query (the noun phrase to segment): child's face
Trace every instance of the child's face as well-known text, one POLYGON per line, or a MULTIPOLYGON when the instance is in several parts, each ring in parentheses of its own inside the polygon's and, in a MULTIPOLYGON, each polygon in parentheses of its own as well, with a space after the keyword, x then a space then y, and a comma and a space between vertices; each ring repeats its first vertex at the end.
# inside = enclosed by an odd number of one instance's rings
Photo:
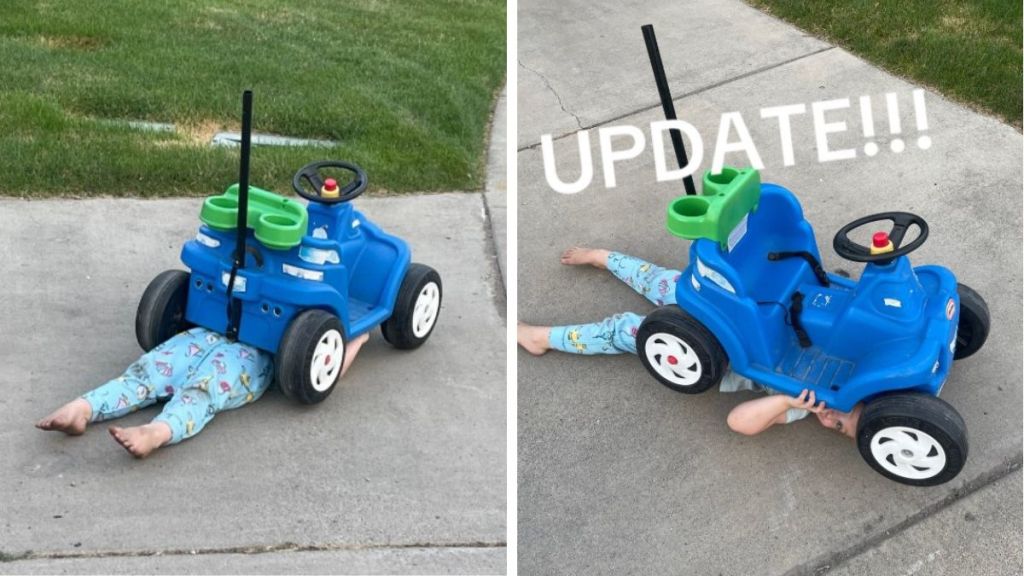
POLYGON ((851 438, 854 438, 861 405, 857 405, 849 414, 832 409, 826 409, 815 414, 821 425, 841 433, 851 438))

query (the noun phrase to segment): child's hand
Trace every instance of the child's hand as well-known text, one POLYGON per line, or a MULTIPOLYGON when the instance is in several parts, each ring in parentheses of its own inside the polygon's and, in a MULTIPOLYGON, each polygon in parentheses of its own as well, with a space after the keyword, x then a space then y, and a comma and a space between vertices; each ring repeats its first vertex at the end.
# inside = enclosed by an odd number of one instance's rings
POLYGON ((788 397, 790 406, 794 408, 806 410, 813 413, 821 413, 825 408, 824 400, 815 406, 816 400, 814 392, 807 389, 804 389, 798 398, 788 397))

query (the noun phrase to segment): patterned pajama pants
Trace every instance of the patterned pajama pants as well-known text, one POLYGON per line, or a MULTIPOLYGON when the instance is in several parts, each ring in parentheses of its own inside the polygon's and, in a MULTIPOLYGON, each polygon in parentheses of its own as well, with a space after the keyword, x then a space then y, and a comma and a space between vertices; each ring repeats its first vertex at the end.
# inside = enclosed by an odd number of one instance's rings
POLYGON ((272 355, 247 345, 229 341, 219 334, 202 328, 193 328, 169 339, 141 357, 128 368, 124 374, 83 395, 92 408, 92 423, 117 418, 160 401, 166 401, 162 411, 153 421, 166 423, 172 431, 172 444, 195 435, 219 412, 239 407, 258 399, 269 386, 273 378, 272 355))
MULTIPOLYGON (((614 315, 599 322, 579 325, 552 327, 549 339, 551 348, 565 352, 589 355, 606 354, 637 353, 636 333, 644 317, 630 311, 614 315)), ((632 256, 611 252, 608 257, 607 270, 656 305, 674 304, 676 284, 681 271, 666 269, 632 256)))

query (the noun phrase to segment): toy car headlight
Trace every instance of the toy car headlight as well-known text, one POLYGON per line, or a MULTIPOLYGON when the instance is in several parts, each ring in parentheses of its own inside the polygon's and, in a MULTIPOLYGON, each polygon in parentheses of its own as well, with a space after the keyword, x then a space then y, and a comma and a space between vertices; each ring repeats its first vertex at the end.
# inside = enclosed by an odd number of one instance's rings
POLYGON ((216 248, 220 246, 220 241, 202 232, 198 232, 196 235, 195 240, 201 244, 208 247, 212 248, 216 248))
POLYGON ((282 269, 284 273, 302 279, 316 281, 323 281, 323 272, 319 271, 310 270, 287 264, 283 264, 282 269))

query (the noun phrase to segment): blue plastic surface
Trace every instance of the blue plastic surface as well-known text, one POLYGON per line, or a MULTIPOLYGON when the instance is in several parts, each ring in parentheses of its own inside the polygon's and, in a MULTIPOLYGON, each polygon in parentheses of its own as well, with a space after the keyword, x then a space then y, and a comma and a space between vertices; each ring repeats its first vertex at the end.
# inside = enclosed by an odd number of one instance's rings
MULTIPOLYGON (((329 205, 310 202, 307 208, 309 219, 307 232, 299 246, 286 250, 272 249, 261 244, 249 230, 246 246, 260 255, 247 254, 245 267, 238 271, 233 296, 243 301, 238 340, 276 354, 283 332, 297 314, 308 309, 324 309, 336 315, 344 326, 346 338, 352 338, 372 329, 391 317, 399 288, 410 263, 410 250, 404 241, 383 231, 348 203, 329 205), (304 275, 321 275, 321 280, 302 278, 286 273, 286 269, 304 275)), ((224 232, 202 225, 196 238, 185 243, 181 256, 183 263, 191 269, 186 318, 190 323, 223 333, 227 326, 227 280, 231 270, 236 243, 234 230, 224 232)))
POLYGON ((793 397, 810 388, 828 406, 843 411, 886 391, 913 390, 938 395, 952 365, 959 311, 956 279, 948 269, 937 266, 912 267, 905 256, 885 265, 867 263, 859 282, 829 274, 830 287, 821 286, 807 262, 798 257, 769 261, 766 254, 781 251, 808 251, 821 260, 812 229, 794 195, 780 185, 762 184, 759 207, 730 236, 729 249, 723 249, 718 242, 701 238, 691 243, 688 264, 677 285, 677 304, 705 325, 719 340, 735 372, 793 397), (805 296, 800 320, 813 345, 802 349, 788 319, 792 296, 797 289, 805 296))

